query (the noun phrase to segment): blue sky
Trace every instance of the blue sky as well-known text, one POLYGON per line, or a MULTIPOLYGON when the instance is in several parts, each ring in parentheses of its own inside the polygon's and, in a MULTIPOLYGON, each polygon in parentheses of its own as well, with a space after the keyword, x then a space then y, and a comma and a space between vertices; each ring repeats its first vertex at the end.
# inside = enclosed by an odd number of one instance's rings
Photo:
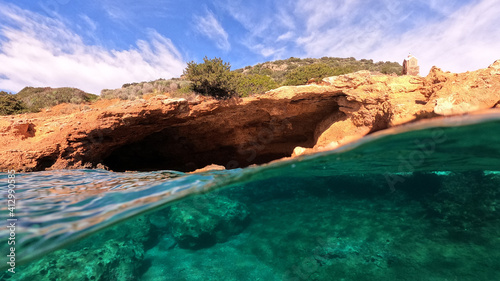
POLYGON ((0 89, 15 93, 26 86, 76 87, 98 95, 103 88, 119 88, 124 83, 146 81, 180 76, 188 61, 201 62, 204 56, 219 57, 230 63, 234 69, 267 61, 292 57, 350 57, 372 59, 376 61, 402 61, 410 52, 420 60, 422 75, 426 75, 433 64, 452 72, 462 72, 486 67, 500 57, 500 1, 494 0, 394 0, 264 0, 246 1, 238 0, 184 1, 164 0, 86 0, 0 0, 0 89))

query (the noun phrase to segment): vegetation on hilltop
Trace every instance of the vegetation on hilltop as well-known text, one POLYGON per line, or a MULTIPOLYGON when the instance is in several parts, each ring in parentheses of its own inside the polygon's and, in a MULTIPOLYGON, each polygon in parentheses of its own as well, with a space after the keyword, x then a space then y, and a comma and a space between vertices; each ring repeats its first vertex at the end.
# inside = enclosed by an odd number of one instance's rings
POLYGON ((192 82, 192 90, 197 93, 218 98, 227 98, 235 96, 244 97, 254 94, 260 94, 274 88, 278 87, 277 83, 268 75, 256 74, 250 74, 248 75, 236 72, 232 72, 230 64, 223 62, 220 58, 208 59, 206 56, 203 63, 198 64, 194 62, 190 62, 184 72, 186 79, 192 82))
POLYGON ((298 85, 299 81, 304 85, 309 79, 314 78, 317 80, 321 78, 349 73, 364 70, 383 73, 384 74, 395 74, 400 75, 402 71, 402 66, 396 62, 376 62, 365 59, 357 60, 353 57, 347 58, 323 57, 318 59, 314 58, 309 58, 303 59, 291 57, 285 60, 279 60, 268 62, 258 64, 254 66, 249 66, 234 71, 245 74, 258 74, 269 75, 278 85, 298 85))
POLYGON ((113 99, 117 98, 123 100, 132 100, 149 96, 168 93, 173 97, 186 97, 193 94, 191 88, 191 82, 180 78, 174 78, 170 79, 160 79, 148 82, 130 83, 124 84, 122 88, 111 90, 113 89, 105 89, 101 91, 100 99, 113 99))
POLYGON ((21 113, 25 111, 26 109, 25 105, 13 95, 9 93, 2 91, 0 93, 0 115, 8 115, 21 113))
POLYGON ((282 83, 285 85, 289 85, 293 86, 306 84, 310 79, 314 79, 315 81, 319 81, 326 77, 335 76, 349 73, 353 72, 351 67, 341 67, 333 68, 324 63, 316 63, 314 64, 304 65, 296 68, 285 74, 285 81, 282 83))
POLYGON ((26 87, 14 96, 24 103, 28 112, 37 112, 44 108, 51 107, 63 103, 82 104, 80 103, 89 102, 98 99, 99 96, 85 92, 79 89, 66 87, 60 88, 52 88, 48 87, 44 88, 30 87, 26 87))
POLYGON ((279 86, 271 77, 267 75, 257 74, 246 74, 234 73, 237 78, 237 82, 236 91, 240 97, 247 97, 256 94, 262 94, 272 89, 278 88, 279 86))
POLYGON ((304 85, 312 78, 318 81, 325 77, 333 76, 365 70, 387 74, 401 74, 402 66, 396 62, 375 62, 365 59, 357 60, 353 58, 339 58, 325 57, 318 59, 309 58, 301 59, 292 57, 286 60, 278 60, 250 66, 232 71, 230 64, 219 58, 209 59, 205 57, 202 63, 189 62, 182 77, 167 80, 161 79, 155 81, 127 84, 120 89, 112 90, 103 90, 100 98, 109 98, 131 99, 140 98, 144 96, 168 93, 171 97, 185 97, 192 98, 197 94, 212 96, 216 98, 226 98, 234 96, 244 97, 262 93, 280 86, 289 85, 304 85))
POLYGON ((301 59, 292 57, 285 60, 278 60, 259 64, 231 71, 231 65, 219 58, 209 59, 205 57, 202 63, 189 62, 181 78, 163 79, 147 82, 123 84, 122 88, 112 90, 108 89, 101 90, 101 97, 73 88, 43 88, 27 87, 14 95, 4 92, 0 92, 0 115, 16 114, 26 112, 37 112, 44 108, 51 107, 61 103, 70 103, 77 104, 90 102, 99 98, 104 99, 118 98, 124 100, 131 100, 161 94, 167 94, 171 97, 194 99, 198 94, 211 96, 220 99, 236 96, 243 97, 264 93, 269 90, 286 85, 303 85, 313 78, 318 81, 325 77, 334 76, 362 70, 366 70, 388 74, 401 74, 402 66, 395 62, 375 62, 363 59, 325 57, 318 59, 311 58, 301 59))
POLYGON ((48 108, 63 103, 68 103, 79 104, 92 101, 98 99, 97 95, 90 94, 75 88, 53 88, 45 87, 47 88, 26 87, 16 94, 11 94, 4 92, 0 92, 0 115, 16 114, 30 112, 38 112, 43 108, 48 108))

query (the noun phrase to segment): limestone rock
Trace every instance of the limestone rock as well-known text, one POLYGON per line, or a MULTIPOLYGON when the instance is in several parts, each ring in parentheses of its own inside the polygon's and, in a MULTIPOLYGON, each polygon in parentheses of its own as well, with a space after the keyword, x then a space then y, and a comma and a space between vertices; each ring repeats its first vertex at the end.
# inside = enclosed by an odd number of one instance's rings
POLYGON ((168 214, 168 222, 173 236, 179 244, 180 247, 194 249, 208 247, 216 243, 225 241, 232 236, 241 232, 247 225, 249 221, 249 211, 245 205, 239 202, 231 200, 224 196, 215 196, 203 195, 186 200, 172 206, 168 214))
POLYGON ((191 100, 170 98, 164 95, 132 101, 101 100, 85 108, 66 105, 59 105, 46 112, 0 117, 0 170, 35 171, 55 169, 106 167, 115 171, 140 170, 173 170, 190 172, 212 164, 223 166, 228 169, 266 163, 275 160, 291 156, 296 147, 303 147, 309 152, 332 148, 332 142, 342 145, 377 131, 422 119, 470 113, 497 107, 500 101, 500 59, 485 69, 457 74, 443 71, 434 66, 427 77, 407 76, 393 76, 365 71, 326 78, 322 82, 308 85, 282 87, 257 96, 240 99, 222 100, 201 97, 191 100))
POLYGON ((299 146, 295 148, 294 148, 293 152, 292 157, 299 156, 303 154, 307 151, 307 149, 299 146))
POLYGON ((441 225, 448 225, 452 230, 462 232, 472 227, 483 225, 487 221, 499 221, 500 217, 500 191, 498 187, 500 183, 500 177, 496 174, 485 174, 481 172, 469 172, 465 173, 451 173, 450 175, 439 177, 441 186, 437 193, 431 194, 424 204, 433 221, 441 225))
POLYGON ((493 75, 500 75, 500 60, 497 60, 487 68, 490 70, 490 74, 493 75))
POLYGON ((220 165, 212 164, 210 165, 208 165, 200 169, 198 169, 192 172, 193 173, 198 173, 211 171, 220 170, 225 170, 225 167, 220 165))
POLYGON ((497 61, 488 68, 476 71, 457 74, 448 73, 444 73, 439 69, 433 68, 427 78, 427 90, 426 94, 428 97, 428 109, 432 108, 433 112, 437 114, 446 116, 473 112, 490 108, 493 108, 500 99, 500 79, 496 72, 498 65, 497 61))
POLYGON ((139 246, 130 242, 118 242, 115 240, 109 240, 100 248, 84 248, 79 251, 71 252, 65 249, 54 252, 33 263, 26 267, 19 268, 19 272, 16 273, 17 280, 37 280, 41 281, 64 280, 84 281, 91 280, 99 281, 112 280, 121 281, 136 280, 140 274, 138 271, 144 256, 144 250, 139 246))
POLYGON ((319 266, 333 266, 336 264, 341 263, 353 268, 363 267, 366 271, 374 271, 386 269, 392 264, 399 260, 399 257, 387 250, 388 243, 380 242, 371 242, 355 240, 354 241, 348 238, 333 238, 333 237, 321 242, 321 245, 317 247, 313 250, 313 255, 315 262, 317 262, 319 266))

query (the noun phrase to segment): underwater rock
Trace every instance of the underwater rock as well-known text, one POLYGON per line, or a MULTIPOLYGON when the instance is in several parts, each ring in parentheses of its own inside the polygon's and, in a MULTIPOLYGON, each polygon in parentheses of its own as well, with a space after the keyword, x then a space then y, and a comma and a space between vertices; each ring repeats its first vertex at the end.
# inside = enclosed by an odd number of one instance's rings
POLYGON ((500 176, 493 174, 485 174, 481 171, 458 173, 452 173, 446 176, 441 176, 441 185, 438 191, 428 200, 424 201, 424 204, 428 209, 434 222, 446 226, 455 231, 467 231, 474 227, 481 226, 488 222, 500 220, 500 176))
POLYGON ((348 238, 329 238, 313 250, 313 257, 320 266, 329 266, 342 264, 347 267, 358 268, 362 265, 369 266, 364 269, 370 269, 374 270, 379 269, 386 269, 399 259, 396 256, 385 249, 387 244, 369 243, 364 241, 356 240, 354 241, 348 238))
POLYGON ((146 246, 148 241, 156 239, 154 229, 154 225, 150 223, 149 219, 149 215, 146 216, 142 215, 125 221, 99 232, 92 235, 91 238, 93 239, 87 239, 80 242, 83 243, 83 247, 91 247, 95 245, 95 241, 105 241, 113 239, 119 242, 131 242, 136 243, 142 246, 146 246))
POLYGON ((28 280, 47 281, 60 280, 83 281, 93 280, 94 281, 122 281, 137 280, 140 273, 138 271, 144 256, 144 250, 139 246, 130 242, 119 242, 115 240, 109 240, 102 247, 92 249, 84 248, 79 251, 71 251, 64 249, 51 253, 38 261, 27 266, 19 269, 15 276, 14 280, 28 280))
POLYGON ((174 238, 182 248, 196 249, 209 247, 217 243, 226 241, 232 236, 240 233, 249 224, 249 211, 246 205, 223 196, 204 195, 191 198, 173 205, 170 209, 169 214, 168 221, 172 234, 174 238))

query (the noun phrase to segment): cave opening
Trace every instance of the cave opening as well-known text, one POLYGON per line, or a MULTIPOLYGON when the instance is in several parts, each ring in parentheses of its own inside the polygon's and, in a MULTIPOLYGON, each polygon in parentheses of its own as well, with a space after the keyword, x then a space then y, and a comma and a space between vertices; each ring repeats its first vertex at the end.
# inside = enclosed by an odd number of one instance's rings
POLYGON ((276 117, 272 117, 268 112, 261 110, 245 115, 236 121, 229 120, 228 113, 223 117, 217 115, 180 124, 176 124, 145 136, 139 140, 109 149, 100 162, 113 171, 145 171, 172 170, 184 172, 190 172, 214 164, 223 166, 227 169, 242 168, 255 164, 264 164, 271 161, 291 156, 295 147, 299 146, 309 148, 315 145, 318 124, 334 112, 338 112, 338 104, 334 101, 312 102, 304 108, 304 104, 291 106, 303 106, 301 114, 276 117))
POLYGON ((209 137, 196 138, 179 135, 175 128, 169 128, 148 136, 137 142, 124 145, 114 150, 109 156, 104 159, 103 164, 114 171, 141 171, 172 170, 184 172, 190 172, 214 164, 223 166, 227 169, 243 168, 253 164, 262 164, 291 155, 296 143, 303 143, 308 141, 308 136, 292 137, 288 140, 293 142, 268 143, 264 140, 235 145, 211 141, 209 137))

